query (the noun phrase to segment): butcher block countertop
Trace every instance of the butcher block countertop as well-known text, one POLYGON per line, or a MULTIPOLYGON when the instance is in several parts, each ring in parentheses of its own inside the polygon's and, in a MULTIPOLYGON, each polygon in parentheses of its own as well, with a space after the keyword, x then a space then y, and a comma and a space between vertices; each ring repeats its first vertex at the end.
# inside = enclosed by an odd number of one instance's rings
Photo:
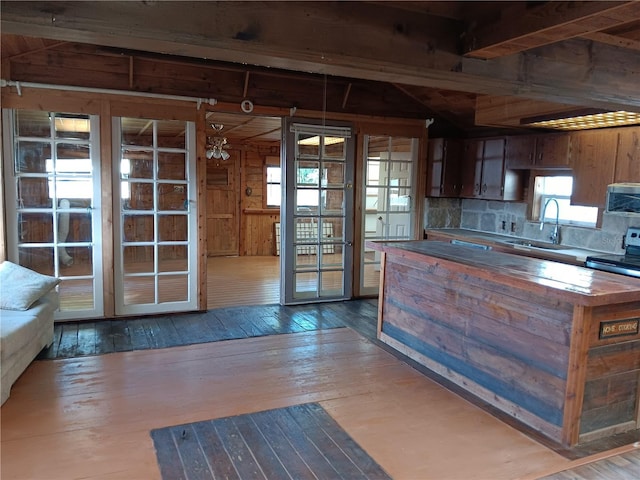
POLYGON ((579 266, 502 252, 481 249, 439 241, 422 240, 422 241, 388 242, 367 242, 369 247, 379 251, 409 258, 425 264, 425 268, 437 268, 438 259, 458 263, 460 274, 469 273, 514 286, 518 285, 526 289, 533 289, 577 305, 595 306, 636 301, 640 301, 640 279, 591 269, 579 266))

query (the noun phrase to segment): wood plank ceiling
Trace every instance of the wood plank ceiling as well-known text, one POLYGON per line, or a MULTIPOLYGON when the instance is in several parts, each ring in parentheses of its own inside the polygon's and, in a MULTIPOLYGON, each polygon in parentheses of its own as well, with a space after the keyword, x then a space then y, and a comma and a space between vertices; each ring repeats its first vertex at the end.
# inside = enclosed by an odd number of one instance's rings
MULTIPOLYGON (((557 111, 582 106, 640 111, 640 1, 466 2, 15 2, 1 1, 2 76, 4 80, 214 98, 219 102, 237 106, 247 98, 262 112, 270 107, 404 118, 435 118, 432 134, 485 135, 488 127, 477 124, 477 105, 496 105, 495 98, 510 97, 528 101, 529 115, 540 104, 557 111)), ((278 142, 280 120, 218 113, 210 121, 225 124, 225 135, 238 141, 278 142)), ((485 125, 513 127, 514 118, 501 120, 494 115, 485 125)))

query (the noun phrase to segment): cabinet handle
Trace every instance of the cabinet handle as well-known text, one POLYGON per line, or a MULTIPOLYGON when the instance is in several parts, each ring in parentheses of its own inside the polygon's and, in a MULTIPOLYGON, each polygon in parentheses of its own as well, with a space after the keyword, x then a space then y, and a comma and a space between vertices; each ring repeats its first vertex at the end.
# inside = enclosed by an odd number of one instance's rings
POLYGON ((483 184, 482 191, 483 194, 486 193, 487 187, 487 185, 485 184, 483 184))
POLYGON ((475 184, 474 189, 474 193, 481 193, 480 190, 480 186, 479 184, 475 184))

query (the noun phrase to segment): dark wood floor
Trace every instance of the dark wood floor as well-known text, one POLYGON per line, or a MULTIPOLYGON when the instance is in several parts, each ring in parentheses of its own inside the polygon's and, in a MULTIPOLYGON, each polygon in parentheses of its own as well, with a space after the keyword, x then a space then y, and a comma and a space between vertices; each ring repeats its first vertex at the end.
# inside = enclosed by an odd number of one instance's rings
POLYGON ((151 431, 163 480, 183 478, 252 480, 267 479, 362 479, 390 480, 391 478, 332 418, 317 402, 283 408, 157 429, 151 431))
POLYGON ((70 322, 57 324, 54 329, 54 340, 52 345, 40 354, 39 359, 67 358, 146 349, 164 348, 225 340, 344 327, 351 327, 370 340, 376 340, 377 299, 291 306, 268 305, 233 307, 214 309, 203 312, 87 322, 70 322))

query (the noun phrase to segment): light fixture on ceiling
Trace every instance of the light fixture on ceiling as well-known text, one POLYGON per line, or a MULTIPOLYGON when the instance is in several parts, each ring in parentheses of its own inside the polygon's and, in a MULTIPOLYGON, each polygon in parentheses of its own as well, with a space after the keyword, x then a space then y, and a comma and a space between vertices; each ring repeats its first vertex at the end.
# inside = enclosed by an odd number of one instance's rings
POLYGON ((225 125, 212 123, 210 125, 216 133, 215 137, 210 135, 207 139, 206 159, 220 159, 225 161, 229 159, 230 155, 226 150, 227 138, 222 135, 221 132, 225 125))
POLYGON ((521 119, 520 125, 531 127, 564 130, 581 130, 624 126, 640 124, 640 113, 624 111, 607 111, 591 109, 584 109, 582 110, 562 113, 551 116, 530 117, 521 119))

